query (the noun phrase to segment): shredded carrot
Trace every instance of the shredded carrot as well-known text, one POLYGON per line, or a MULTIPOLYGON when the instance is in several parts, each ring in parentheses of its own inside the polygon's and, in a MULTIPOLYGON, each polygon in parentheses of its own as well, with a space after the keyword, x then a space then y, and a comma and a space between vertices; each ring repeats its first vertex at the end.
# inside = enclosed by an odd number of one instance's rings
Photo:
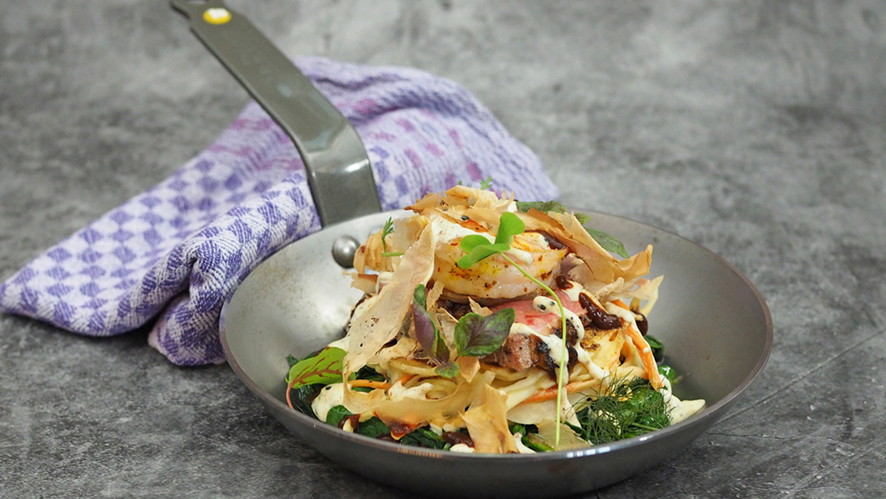
POLYGON ((629 306, 619 299, 616 299, 611 301, 611 303, 622 308, 626 310, 630 310, 629 306))
POLYGON ((410 380, 416 376, 416 374, 410 373, 405 373, 401 376, 399 380, 398 380, 401 385, 404 385, 410 380))
POLYGON ((356 379, 348 382, 349 387, 366 387, 374 389, 379 389, 386 390, 391 387, 391 384, 386 382, 380 381, 369 380, 361 379, 356 379))
POLYGON ((652 387, 657 390, 661 387, 662 383, 660 375, 650 347, 639 331, 632 324, 628 324, 626 331, 632 342, 638 351, 649 381, 652 387))
MULTIPOLYGON (((650 347, 639 331, 629 323, 626 331, 630 339, 638 351, 649 381, 653 388, 659 389, 662 383, 660 375, 650 347)), ((611 303, 631 312, 631 308, 620 299, 615 299, 611 303)))
MULTIPOLYGON (((519 403, 523 404, 541 402, 554 399, 557 395, 557 386, 553 386, 540 391, 519 403)), ((597 384, 600 380, 583 380, 566 384, 564 388, 567 393, 571 393, 597 384)))

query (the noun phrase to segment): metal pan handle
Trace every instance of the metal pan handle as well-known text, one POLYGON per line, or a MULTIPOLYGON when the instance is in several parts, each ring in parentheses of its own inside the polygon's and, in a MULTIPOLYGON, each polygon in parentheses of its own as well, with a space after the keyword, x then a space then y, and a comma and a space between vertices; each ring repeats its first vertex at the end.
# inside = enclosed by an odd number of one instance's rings
POLYGON ((359 136, 344 116, 316 89, 305 75, 245 17, 229 8, 220 0, 191 1, 187 0, 170 0, 171 6, 187 18, 191 29, 197 37, 283 129, 293 140, 305 164, 308 181, 321 222, 324 226, 381 211, 380 203, 368 157, 359 136))

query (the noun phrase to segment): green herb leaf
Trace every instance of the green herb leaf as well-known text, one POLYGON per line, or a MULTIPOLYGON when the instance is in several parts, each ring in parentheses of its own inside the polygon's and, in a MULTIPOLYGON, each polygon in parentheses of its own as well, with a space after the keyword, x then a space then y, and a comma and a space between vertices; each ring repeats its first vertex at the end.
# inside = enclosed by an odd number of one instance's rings
POLYGON ((427 310, 426 295, 426 287, 422 284, 418 284, 414 290, 412 307, 414 331, 415 336, 420 345, 430 358, 439 364, 443 364, 449 361, 450 354, 449 349, 444 340, 436 323, 427 310))
MULTIPOLYGON (((578 212, 574 212, 573 214, 588 233, 597 243, 607 251, 614 253, 624 258, 630 257, 623 244, 615 237, 605 232, 587 226, 587 224, 592 218, 586 214, 578 212)), ((535 209, 545 212, 565 213, 569 211, 567 207, 556 201, 538 201, 534 202, 516 202, 517 208, 520 212, 526 212, 531 209, 535 209)))
POLYGON ((291 367, 288 375, 285 380, 287 384, 292 383, 292 388, 298 388, 302 386, 314 384, 321 384, 325 385, 342 381, 342 362, 346 352, 342 349, 333 347, 326 347, 314 356, 301 360, 291 367))
POLYGON ((475 248, 480 247, 488 246, 492 244, 487 238, 481 235, 477 234, 474 234, 463 237, 459 244, 462 249, 467 252, 472 252, 475 248))
POLYGON ((593 444, 600 444, 633 437, 659 429, 669 425, 668 407, 664 400, 662 393, 652 388, 648 381, 638 378, 630 381, 619 380, 609 385, 606 389, 594 394, 583 403, 578 404, 574 407, 580 426, 572 426, 581 437, 593 444))
POLYGON ((487 177, 480 181, 480 188, 481 190, 485 190, 489 189, 492 185, 493 184, 493 180, 491 176, 487 176, 487 177))
POLYGON ((509 332, 514 320, 515 313, 513 308, 506 308, 484 317, 475 313, 468 313, 461 317, 456 325, 454 334, 456 347, 459 355, 478 357, 490 354, 501 348, 509 332))
POLYGON ((584 227, 585 225, 585 224, 589 223, 592 219, 589 215, 579 212, 574 212, 573 214, 579 222, 583 226, 587 231, 587 227, 584 227))
POLYGON ((288 365, 290 368, 298 362, 299 360, 298 358, 290 354, 289 353, 286 357, 286 358, 288 365))
POLYGON ((390 428, 386 425, 377 417, 374 416, 366 421, 359 423, 355 432, 372 438, 376 438, 390 433, 390 428))
POLYGON ((336 405, 329 409, 327 413, 326 420, 325 422, 333 426, 337 426, 340 424, 341 420, 352 415, 353 415, 345 406, 341 405, 336 405))
POLYGON ((659 374, 668 379, 672 384, 676 378, 676 372, 671 366, 667 365, 659 365, 658 370, 659 374))
POLYGON ((383 252, 387 252, 386 237, 393 232, 393 220, 390 216, 386 221, 383 227, 382 232, 381 238, 383 250, 383 252))
POLYGON ((618 254, 624 258, 628 258, 629 256, 623 244, 616 238, 605 232, 584 226, 585 229, 591 237, 607 251, 618 254))
POLYGON ((445 449, 449 447, 449 444, 439 435, 438 435, 428 428, 421 427, 403 436, 400 440, 401 444, 423 447, 438 449, 445 449))
POLYGON ((294 407, 301 412, 310 416, 316 418, 311 405, 311 402, 325 385, 319 384, 310 384, 291 389, 291 399, 294 407))
MULTIPOLYGON (((502 253, 510 249, 510 244, 500 244, 488 243, 488 240, 486 244, 474 246, 472 248, 469 252, 457 261, 457 265, 461 268, 466 269, 472 266, 478 262, 492 255, 502 253)), ((462 239, 462 243, 466 239, 474 237, 472 234, 462 239)), ((484 239, 482 236, 476 236, 484 239)))
POLYGON ((354 379, 360 379, 376 381, 386 381, 385 377, 374 369, 368 366, 364 366, 357 371, 353 376, 354 379))
POLYGON ((500 218, 499 225, 494 242, 490 243, 486 237, 476 234, 466 236, 458 243, 462 249, 468 253, 456 263, 461 268, 468 268, 480 261, 490 256, 508 251, 514 236, 521 233, 525 230, 525 224, 518 216, 507 211, 500 218))
POLYGON ((453 378, 457 376, 460 372, 460 368, 458 364, 454 362, 450 361, 444 364, 439 366, 435 368, 435 372, 439 375, 446 378, 453 378))
POLYGON ((529 433, 521 438, 522 443, 529 448, 537 452, 549 452, 554 450, 554 447, 537 433, 529 433))
POLYGON ((384 226, 382 230, 382 234, 381 239, 383 252, 381 256, 386 257, 401 256, 405 253, 401 252, 391 252, 387 251, 386 237, 392 233, 394 229, 393 226, 393 219, 389 217, 386 221, 384 226))
POLYGON ((525 228, 524 222, 516 215, 510 212, 506 212, 501 215, 499 222, 499 226, 497 230, 495 241, 495 245, 504 244, 510 244, 514 236, 524 232, 525 228))
POLYGON ((556 201, 550 200, 552 201, 541 201, 525 202, 517 201, 516 204, 518 211, 525 213, 531 209, 535 209, 544 212, 566 213, 568 210, 564 205, 556 201))
POLYGON ((650 334, 646 334, 644 338, 648 344, 652 352, 654 358, 657 362, 661 362, 664 360, 664 356, 665 348, 662 342, 656 337, 650 334))

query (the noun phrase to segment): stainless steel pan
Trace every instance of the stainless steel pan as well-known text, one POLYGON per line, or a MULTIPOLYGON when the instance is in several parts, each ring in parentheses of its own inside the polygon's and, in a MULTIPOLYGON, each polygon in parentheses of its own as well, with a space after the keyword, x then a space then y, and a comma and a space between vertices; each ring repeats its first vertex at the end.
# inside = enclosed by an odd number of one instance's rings
POLYGON ((640 248, 651 242, 656 247, 651 275, 665 274, 660 299, 650 319, 652 329, 667 345, 668 363, 687 376, 674 390, 679 397, 707 399, 706 410, 680 423, 643 436, 585 449, 525 455, 469 455, 398 445, 342 431, 291 409, 284 403, 286 355, 304 356, 341 336, 349 311, 360 295, 341 272, 355 241, 364 239, 397 212, 379 213, 377 196, 366 156, 353 129, 294 66, 244 18, 217 1, 195 2, 171 0, 172 5, 187 16, 195 33, 293 138, 310 173, 312 191, 325 228, 286 247, 256 267, 224 305, 220 324, 222 344, 229 364, 246 385, 290 431, 339 464, 372 479, 421 494, 451 496, 541 497, 578 493, 621 481, 665 460, 679 459, 681 449, 725 414, 734 401, 764 367, 772 342, 772 322, 765 302, 753 285, 737 270, 715 254, 683 238, 660 229, 607 214, 591 212, 595 226, 618 237, 629 248, 640 248), (329 185, 354 189, 340 197, 329 185), (353 200, 369 198, 369 202, 354 205, 353 200))

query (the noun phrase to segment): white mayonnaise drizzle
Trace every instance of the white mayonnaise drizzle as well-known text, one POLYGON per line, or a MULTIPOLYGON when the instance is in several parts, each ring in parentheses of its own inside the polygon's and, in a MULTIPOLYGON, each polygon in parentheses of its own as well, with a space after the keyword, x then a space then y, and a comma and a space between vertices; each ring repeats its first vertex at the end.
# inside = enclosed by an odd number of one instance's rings
POLYGON ((388 394, 391 401, 399 401, 407 399, 416 399, 421 400, 425 399, 428 392, 434 389, 434 385, 430 383, 422 383, 416 386, 408 388, 404 387, 399 381, 392 385, 388 390, 388 394))
POLYGON ((491 243, 495 241, 489 233, 482 233, 466 228, 461 225, 439 216, 432 216, 430 221, 433 230, 437 237, 438 245, 444 245, 454 240, 463 238, 465 236, 478 234, 488 239, 491 243))
POLYGON ((474 453, 476 449, 463 443, 458 443, 450 447, 449 451, 453 452, 464 453, 474 453))
POLYGON ((343 383, 332 383, 322 388, 311 404, 311 407, 314 413, 320 421, 326 421, 328 411, 332 408, 339 405, 344 405, 343 399, 344 397, 344 387, 343 383))
MULTIPOLYGON (((557 335, 541 335, 531 329, 531 333, 540 338, 549 348, 549 354, 555 363, 559 364, 564 354, 565 349, 561 337, 557 335)), ((589 354, 583 347, 575 348, 578 362, 586 367, 589 373, 597 379, 602 379, 608 374, 605 370, 593 362, 589 354)), ((538 296, 533 299, 533 307, 537 310, 543 312, 551 312, 559 317, 559 310, 554 300, 545 296, 538 296)), ((584 336, 585 330, 579 317, 572 311, 565 308, 563 310, 567 321, 577 330, 577 342, 570 346, 580 345, 580 340, 584 336)), ((576 283, 571 289, 576 289, 574 301, 578 301, 578 293, 582 288, 576 283)))

